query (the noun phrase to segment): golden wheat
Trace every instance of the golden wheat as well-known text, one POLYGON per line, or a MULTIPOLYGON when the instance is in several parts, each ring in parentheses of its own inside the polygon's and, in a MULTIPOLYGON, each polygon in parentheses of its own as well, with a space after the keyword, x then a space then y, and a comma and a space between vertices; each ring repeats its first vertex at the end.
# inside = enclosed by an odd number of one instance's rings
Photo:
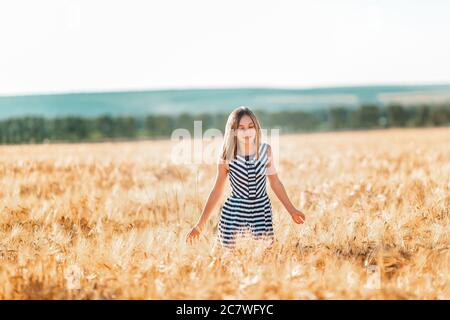
POLYGON ((268 186, 274 212, 275 244, 270 251, 260 250, 251 243, 232 254, 213 249, 220 206, 216 207, 203 236, 192 246, 185 245, 185 235, 197 220, 214 181, 215 164, 176 164, 171 161, 171 143, 164 141, 116 143, 0 146, 0 299, 380 299, 450 299, 450 293, 450 228, 450 128, 428 129, 399 129, 359 132, 317 133, 280 136, 279 175, 295 205, 307 215, 306 224, 296 226, 268 186))

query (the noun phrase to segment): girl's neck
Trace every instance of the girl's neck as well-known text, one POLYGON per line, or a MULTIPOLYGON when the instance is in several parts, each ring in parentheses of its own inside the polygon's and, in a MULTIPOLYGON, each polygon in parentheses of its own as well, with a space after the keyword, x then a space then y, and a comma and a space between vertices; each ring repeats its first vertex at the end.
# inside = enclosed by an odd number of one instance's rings
POLYGON ((242 155, 243 156, 248 156, 252 155, 256 153, 256 144, 252 142, 248 144, 238 143, 238 154, 242 155))

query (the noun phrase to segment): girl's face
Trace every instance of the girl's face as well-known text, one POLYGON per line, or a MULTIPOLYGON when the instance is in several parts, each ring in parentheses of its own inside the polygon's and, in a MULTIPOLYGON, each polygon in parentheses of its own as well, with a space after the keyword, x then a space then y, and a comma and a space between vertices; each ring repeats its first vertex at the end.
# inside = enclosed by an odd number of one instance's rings
POLYGON ((248 144, 253 142, 256 136, 256 130, 255 125, 252 120, 248 115, 243 115, 240 120, 237 131, 237 138, 239 142, 244 144, 248 144))

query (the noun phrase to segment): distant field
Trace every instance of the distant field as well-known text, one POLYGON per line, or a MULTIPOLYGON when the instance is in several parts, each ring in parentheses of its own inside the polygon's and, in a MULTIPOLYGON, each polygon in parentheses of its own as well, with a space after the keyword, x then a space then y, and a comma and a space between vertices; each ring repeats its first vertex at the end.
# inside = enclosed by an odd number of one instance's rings
POLYGON ((0 119, 30 115, 38 115, 46 117, 58 117, 70 115, 89 117, 93 117, 105 114, 141 116, 149 114, 165 114, 176 115, 184 112, 189 113, 210 112, 229 112, 240 105, 248 105, 255 109, 265 110, 271 112, 283 110, 299 110, 310 111, 327 108, 331 106, 342 106, 353 108, 365 103, 370 103, 379 105, 388 104, 392 102, 404 104, 450 103, 450 83, 439 85, 392 85, 302 88, 233 88, 158 90, 136 91, 95 92, 48 94, 13 96, 0 96, 0 119))
POLYGON ((220 205, 210 218, 205 237, 191 247, 185 246, 184 237, 199 217, 215 178, 215 165, 176 165, 170 161, 171 144, 166 141, 148 141, 119 143, 0 146, 0 299, 323 299, 371 298, 376 299, 450 299, 450 128, 402 129, 286 135, 280 138, 279 174, 294 204, 306 214, 306 224, 296 226, 268 186, 273 208, 276 243, 272 251, 264 254, 257 248, 245 248, 233 256, 215 256, 212 251, 220 205))

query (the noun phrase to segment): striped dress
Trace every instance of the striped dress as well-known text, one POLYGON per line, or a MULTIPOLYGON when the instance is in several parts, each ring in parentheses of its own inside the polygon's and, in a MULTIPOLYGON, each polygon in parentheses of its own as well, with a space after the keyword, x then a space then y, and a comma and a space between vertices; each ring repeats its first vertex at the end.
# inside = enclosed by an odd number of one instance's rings
POLYGON ((223 248, 234 248, 236 243, 236 235, 246 235, 251 234, 253 239, 269 239, 270 244, 273 244, 274 238, 272 216, 272 208, 270 200, 266 192, 266 176, 268 159, 267 154, 268 145, 265 143, 260 143, 260 155, 259 159, 255 159, 255 155, 247 156, 243 156, 237 155, 237 158, 230 161, 228 174, 232 192, 223 204, 217 230, 217 239, 223 248))

